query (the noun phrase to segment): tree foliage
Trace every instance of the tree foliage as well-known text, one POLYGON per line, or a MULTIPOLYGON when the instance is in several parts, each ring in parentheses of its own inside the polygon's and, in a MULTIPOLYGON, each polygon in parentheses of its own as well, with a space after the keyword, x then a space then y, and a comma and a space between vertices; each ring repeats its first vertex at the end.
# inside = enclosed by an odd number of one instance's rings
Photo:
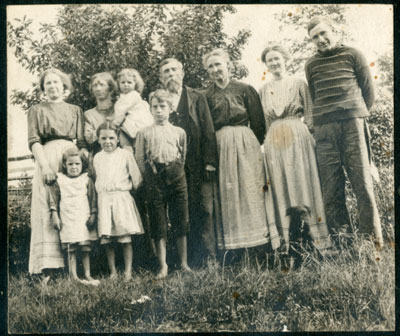
MULTIPOLYGON (((292 56, 292 61, 288 67, 288 71, 294 74, 304 71, 305 62, 315 53, 315 48, 310 42, 307 32, 307 25, 311 18, 317 15, 331 18, 334 22, 336 27, 336 32, 345 44, 350 44, 354 41, 346 28, 348 7, 343 5, 331 4, 325 5, 309 5, 295 6, 290 10, 284 10, 279 14, 274 17, 280 21, 279 30, 284 38, 279 42, 288 48, 292 56), (300 30, 304 30, 304 39, 291 38, 291 32, 300 30)), ((375 161, 378 166, 391 166, 393 163, 393 131, 394 127, 393 108, 393 60, 392 55, 386 54, 381 54, 376 61, 376 65, 378 70, 375 82, 376 101, 370 112, 369 123, 371 135, 371 146, 375 161)))
POLYGON ((315 48, 311 43, 307 31, 307 26, 312 17, 317 16, 325 16, 330 18, 337 26, 337 31, 343 40, 352 39, 345 30, 340 28, 346 24, 346 16, 347 6, 335 4, 323 5, 314 5, 303 5, 295 6, 290 10, 282 10, 282 12, 276 15, 275 18, 280 21, 279 29, 281 33, 285 37, 278 42, 287 47, 292 55, 292 61, 288 67, 288 71, 292 73, 296 73, 304 70, 305 63, 315 52, 315 48), (291 35, 292 30, 297 31, 301 30, 304 31, 304 35, 303 39, 297 38, 298 34, 296 34, 296 38, 292 38, 291 35))
MULTIPOLYGON (((223 31, 223 15, 235 13, 234 7, 229 5, 203 6, 199 5, 183 6, 169 6, 158 4, 134 6, 68 5, 62 6, 57 15, 57 25, 41 24, 39 39, 32 32, 32 21, 25 18, 8 23, 8 45, 12 48, 19 63, 32 74, 37 76, 45 69, 51 66, 56 67, 72 75, 76 90, 69 96, 69 101, 80 106, 85 110, 92 107, 95 103, 88 89, 90 77, 96 72, 109 71, 114 75, 122 68, 133 67, 140 72, 146 84, 144 95, 155 89, 158 83, 159 73, 158 64, 164 57, 175 57, 184 63, 185 83, 194 87, 201 87, 205 85, 205 73, 200 60, 204 53, 216 47, 226 48, 230 52, 234 65, 233 76, 239 79, 247 75, 247 69, 239 63, 242 49, 250 36, 249 31, 243 30, 238 32, 236 36, 227 36, 223 31)), ((11 98, 12 103, 19 105, 26 110, 34 104, 40 101, 40 92, 35 84, 32 89, 25 92, 14 91, 11 98)))
POLYGON ((394 140, 393 136, 394 128, 394 123, 393 78, 393 60, 392 55, 383 54, 376 61, 378 69, 375 79, 377 83, 375 86, 375 92, 376 100, 374 105, 371 110, 371 115, 369 118, 369 126, 371 134, 371 145, 375 161, 378 166, 392 166, 394 162, 394 155, 393 151, 394 147, 394 140))

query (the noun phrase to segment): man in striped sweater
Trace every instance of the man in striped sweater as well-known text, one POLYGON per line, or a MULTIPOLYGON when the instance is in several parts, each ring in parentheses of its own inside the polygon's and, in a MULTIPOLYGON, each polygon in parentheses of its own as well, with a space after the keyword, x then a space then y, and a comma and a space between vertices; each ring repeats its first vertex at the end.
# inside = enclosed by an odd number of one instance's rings
POLYGON ((369 132, 366 120, 375 98, 370 70, 366 60, 362 53, 356 49, 340 44, 336 36, 332 21, 324 17, 315 17, 308 23, 308 33, 313 43, 317 48, 317 53, 308 60, 305 66, 306 74, 313 102, 313 118, 315 134, 317 159, 319 165, 324 202, 328 225, 333 238, 344 225, 350 225, 350 219, 345 200, 345 169, 357 199, 359 214, 359 232, 368 237, 373 236, 378 251, 383 243, 380 219, 374 195, 371 171, 371 155, 369 143, 369 132))

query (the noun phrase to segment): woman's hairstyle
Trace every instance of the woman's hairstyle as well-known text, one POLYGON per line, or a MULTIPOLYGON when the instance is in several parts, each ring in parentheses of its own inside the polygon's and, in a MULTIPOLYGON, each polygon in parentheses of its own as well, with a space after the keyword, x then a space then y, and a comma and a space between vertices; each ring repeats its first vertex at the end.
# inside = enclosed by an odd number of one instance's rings
POLYGON ((135 83, 135 90, 140 94, 142 94, 144 87, 144 82, 141 76, 137 70, 132 68, 124 68, 118 73, 117 77, 118 81, 123 76, 132 77, 135 83))
POLYGON ((202 58, 202 63, 204 68, 207 69, 207 62, 210 57, 215 56, 221 57, 227 64, 228 65, 228 69, 231 69, 232 68, 232 64, 228 53, 222 49, 221 48, 217 48, 204 55, 202 58))
POLYGON ((333 21, 329 18, 321 16, 315 16, 317 17, 313 17, 308 24, 307 27, 308 34, 310 34, 310 31, 316 26, 321 23, 324 23, 331 27, 332 31, 336 30, 335 29, 335 27, 333 21))
POLYGON ((50 74, 54 74, 58 76, 61 80, 63 84, 64 90, 65 91, 69 90, 68 91, 72 92, 73 88, 71 81, 70 76, 59 70, 55 68, 50 68, 42 72, 39 78, 39 83, 40 89, 43 93, 45 90, 44 91, 44 86, 45 78, 50 74))
POLYGON ((109 91, 112 92, 112 93, 117 91, 117 84, 110 73, 108 72, 101 72, 93 75, 91 78, 89 86, 89 91, 93 94, 92 88, 93 83, 96 79, 100 79, 106 82, 108 82, 107 83, 109 87, 109 91))
POLYGON ((158 89, 149 94, 149 102, 150 106, 153 99, 157 99, 159 101, 167 102, 167 103, 172 111, 173 109, 173 103, 172 98, 168 91, 167 91, 163 89, 158 89))
POLYGON ((261 60, 266 64, 266 56, 269 52, 274 51, 279 52, 282 56, 285 61, 286 62, 287 62, 291 59, 291 55, 290 54, 286 48, 278 44, 273 44, 275 45, 268 46, 264 49, 261 56, 261 60))
POLYGON ((97 137, 99 138, 99 137, 101 130, 111 130, 115 131, 116 135, 119 137, 120 130, 118 126, 116 125, 111 117, 107 117, 105 121, 97 128, 96 133, 97 137))
POLYGON ((67 174, 67 170, 66 163, 67 159, 70 157, 78 156, 81 160, 82 164, 82 173, 86 171, 88 167, 88 162, 86 156, 77 149, 78 148, 73 147, 71 148, 69 148, 63 152, 62 159, 62 172, 65 176, 67 174))

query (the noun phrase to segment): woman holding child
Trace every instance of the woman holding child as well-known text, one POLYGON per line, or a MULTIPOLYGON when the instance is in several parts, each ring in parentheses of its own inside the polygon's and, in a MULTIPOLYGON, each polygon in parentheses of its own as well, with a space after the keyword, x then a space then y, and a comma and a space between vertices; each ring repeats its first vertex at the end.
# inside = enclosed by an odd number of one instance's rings
POLYGON ((315 152, 315 142, 307 127, 312 128, 312 101, 305 81, 288 75, 286 71, 286 65, 290 58, 288 51, 280 45, 274 45, 264 49, 261 57, 273 78, 261 88, 260 95, 268 131, 264 143, 264 149, 268 176, 271 187, 275 209, 275 220, 279 233, 285 242, 285 248, 287 252, 289 245, 289 231, 290 217, 287 212, 289 208, 297 206, 305 206, 309 208, 311 221, 310 226, 311 235, 316 246, 320 249, 325 249, 330 245, 324 211, 315 152), (304 117, 305 124, 300 118, 304 117))
POLYGON ((92 93, 96 100, 96 106, 84 113, 85 122, 84 125, 84 136, 90 150, 90 162, 92 162, 94 155, 101 150, 96 133, 97 128, 105 121, 107 117, 112 117, 114 110, 112 98, 117 90, 117 84, 109 72, 101 72, 92 76, 89 87, 90 92, 92 93))
POLYGON ((119 139, 121 147, 133 151, 134 143, 138 130, 153 123, 153 119, 149 109, 149 105, 141 97, 141 93, 144 87, 144 82, 140 75, 135 69, 127 68, 120 71, 117 76, 117 81, 115 81, 109 72, 98 73, 92 76, 90 84, 90 90, 96 99, 96 107, 85 112, 85 139, 90 146, 92 155, 100 151, 100 147, 97 141, 96 130, 100 124, 104 122, 107 117, 112 117, 115 124, 121 128, 119 139), (117 91, 120 95, 114 105, 112 100, 117 91))
POLYGON ((221 49, 215 49, 203 57, 203 65, 214 82, 206 91, 206 95, 215 127, 219 157, 219 183, 222 217, 222 224, 217 228, 218 244, 219 248, 230 249, 258 246, 271 241, 273 247, 279 246, 279 238, 273 222, 267 220, 264 192, 265 178, 262 153, 260 146, 264 140, 265 130, 265 123, 261 103, 257 94, 253 87, 230 79, 231 64, 227 53, 221 49))
POLYGON ((39 81, 40 89, 48 100, 33 106, 28 113, 28 142, 35 159, 35 170, 32 185, 31 230, 31 238, 29 264, 29 272, 32 274, 45 273, 47 281, 49 279, 47 270, 64 267, 64 260, 61 248, 59 233, 50 223, 50 211, 48 201, 46 185, 52 185, 56 179, 56 173, 61 172, 63 152, 68 149, 79 147, 82 151, 87 153, 83 130, 83 118, 81 109, 77 106, 66 103, 64 99, 68 96, 72 89, 71 81, 66 74, 57 69, 48 69, 41 74, 39 81))

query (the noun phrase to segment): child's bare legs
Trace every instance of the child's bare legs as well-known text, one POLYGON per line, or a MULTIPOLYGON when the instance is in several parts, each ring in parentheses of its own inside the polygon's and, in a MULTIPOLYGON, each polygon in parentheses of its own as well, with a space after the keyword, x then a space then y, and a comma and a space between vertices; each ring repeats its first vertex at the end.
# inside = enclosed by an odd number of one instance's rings
POLYGON ((115 277, 117 274, 115 263, 115 251, 113 246, 111 243, 107 243, 109 244, 106 244, 106 254, 109 267, 110 271, 110 277, 115 277))
POLYGON ((168 266, 166 262, 166 239, 164 238, 159 239, 156 244, 158 263, 159 261, 160 270, 156 277, 157 279, 161 279, 165 278, 168 274, 168 266))
POLYGON ((125 264, 125 268, 124 275, 125 279, 128 280, 132 278, 132 270, 133 254, 132 243, 130 242, 128 243, 122 243, 124 260, 125 264))
POLYGON ((90 252, 88 251, 82 251, 82 262, 84 270, 84 275, 87 281, 88 280, 92 285, 96 285, 100 284, 100 280, 96 280, 91 277, 90 268, 90 252))
POLYGON ((177 238, 177 248, 180 260, 180 265, 182 270, 186 270, 189 271, 191 270, 187 263, 187 237, 188 236, 184 235, 177 238))
POLYGON ((68 256, 69 274, 70 278, 74 280, 80 280, 77 275, 77 263, 76 252, 74 251, 68 251, 68 256))
POLYGON ((90 255, 88 251, 82 251, 82 262, 84 270, 84 275, 86 279, 90 281, 94 279, 91 277, 90 268, 90 255))

